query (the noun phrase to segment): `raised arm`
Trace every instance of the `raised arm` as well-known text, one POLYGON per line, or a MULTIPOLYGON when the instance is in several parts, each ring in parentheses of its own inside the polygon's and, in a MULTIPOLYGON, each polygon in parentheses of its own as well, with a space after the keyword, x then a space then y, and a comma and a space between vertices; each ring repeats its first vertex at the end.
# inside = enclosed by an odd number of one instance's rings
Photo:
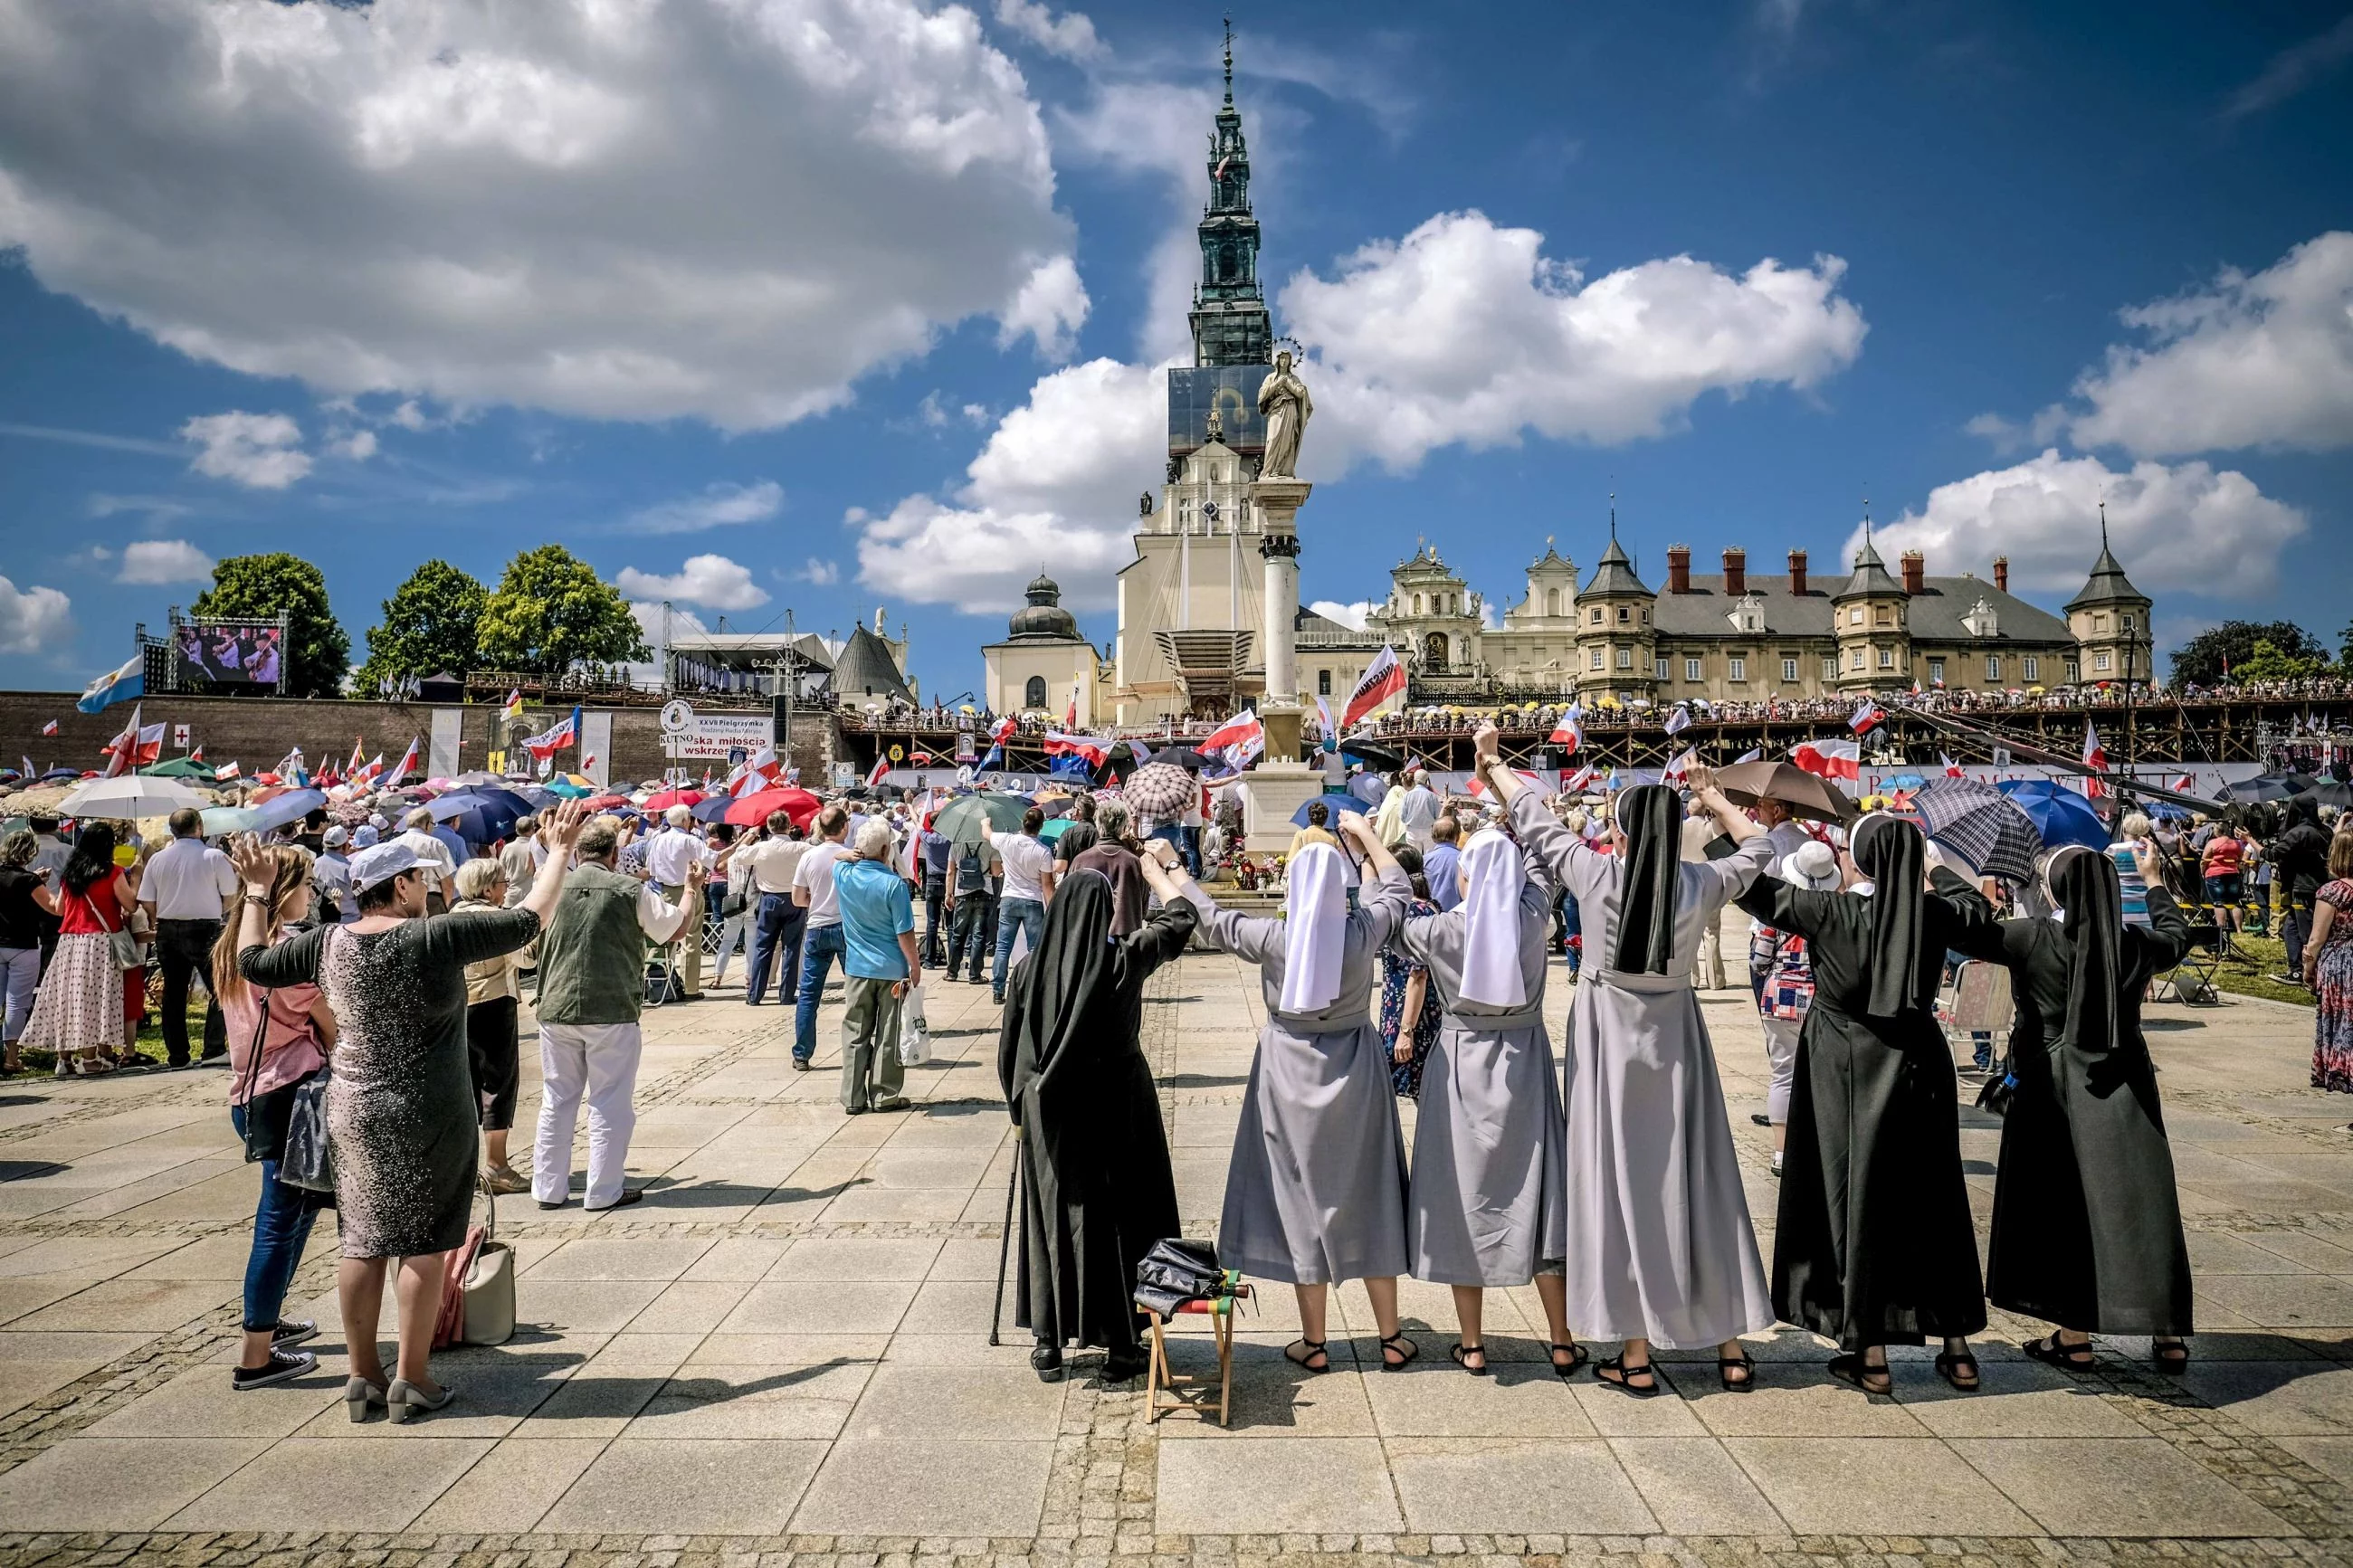
MULTIPOLYGON (((2147 885, 2147 903, 2150 924, 2146 930, 2126 927, 2126 942, 2137 942, 2149 954, 2153 972, 2168 970, 2180 963, 2194 944, 2189 924, 2168 891, 2150 874, 2156 858, 2153 847, 2135 845, 2135 861, 2147 885)), ((2307 942, 2307 954, 2318 952, 2317 941, 2307 942)))
POLYGON ((542 817, 543 839, 548 851, 547 858, 533 879, 530 892, 515 909, 530 912, 543 928, 552 921, 560 891, 567 875, 571 855, 588 815, 579 801, 565 801, 548 810, 542 817))

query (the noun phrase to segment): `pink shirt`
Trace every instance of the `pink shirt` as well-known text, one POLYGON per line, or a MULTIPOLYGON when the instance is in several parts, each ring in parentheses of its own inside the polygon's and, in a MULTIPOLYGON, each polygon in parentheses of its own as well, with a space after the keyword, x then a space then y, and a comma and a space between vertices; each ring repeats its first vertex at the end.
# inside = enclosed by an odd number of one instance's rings
MULTIPOLYGON (((230 1103, 242 1104, 252 1095, 263 1094, 301 1079, 326 1064, 316 1022, 309 1013, 322 994, 316 985, 302 984, 265 992, 248 984, 222 1004, 228 1038, 231 1075, 230 1103), (249 1087, 247 1079, 260 1002, 268 996, 269 1016, 260 1070, 249 1087)), ((280 934, 281 942, 293 933, 280 934)))

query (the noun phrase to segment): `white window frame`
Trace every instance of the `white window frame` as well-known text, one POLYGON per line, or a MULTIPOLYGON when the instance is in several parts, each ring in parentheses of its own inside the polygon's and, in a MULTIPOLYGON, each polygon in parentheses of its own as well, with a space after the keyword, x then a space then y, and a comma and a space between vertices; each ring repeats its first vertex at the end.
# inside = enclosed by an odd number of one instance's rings
POLYGON ((1744 683, 1746 679, 1746 658, 1743 655, 1733 655, 1728 658, 1728 679, 1732 681, 1744 683))
POLYGON ((1785 658, 1781 660, 1782 673, 1781 678, 1784 683, 1795 683, 1799 679, 1799 660, 1795 658, 1785 658))
POLYGON ((1698 682, 1704 679, 1703 659, 1696 658, 1685 657, 1683 679, 1689 682, 1698 682))

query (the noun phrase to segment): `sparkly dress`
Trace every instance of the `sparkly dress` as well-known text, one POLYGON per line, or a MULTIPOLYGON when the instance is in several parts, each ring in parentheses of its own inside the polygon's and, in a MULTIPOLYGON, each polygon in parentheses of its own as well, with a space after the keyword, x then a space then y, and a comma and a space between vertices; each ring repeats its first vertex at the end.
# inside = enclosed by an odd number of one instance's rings
MULTIPOLYGON (((1395 945, 1381 953, 1382 983, 1379 1013, 1379 1030, 1384 1045, 1393 1052, 1400 1031, 1407 986, 1415 973, 1426 973, 1426 966, 1395 945)), ((1434 998, 1426 994, 1413 1034, 1411 1060, 1402 1064, 1390 1059, 1394 1091, 1408 1098, 1418 1098, 1424 1064, 1440 1030, 1442 1010, 1434 998)), ((1415 899, 1408 910, 1408 920, 1423 918, 1439 913, 1436 904, 1425 899, 1415 899)))
POLYGON ((2353 1092, 2353 879, 2337 879, 2319 889, 2316 901, 2327 903, 2335 910, 2327 941, 2316 961, 2316 1047, 2311 1077, 2312 1087, 2337 1092, 2353 1092))
POLYGON ((273 948, 247 947, 238 964, 248 984, 266 988, 310 982, 322 987, 339 1024, 325 1105, 343 1257, 357 1258, 420 1256, 450 1250, 465 1238, 476 1181, 479 1110, 467 1049, 465 966, 526 946, 541 930, 536 914, 518 909, 408 920, 364 935, 343 925, 322 926, 273 948))

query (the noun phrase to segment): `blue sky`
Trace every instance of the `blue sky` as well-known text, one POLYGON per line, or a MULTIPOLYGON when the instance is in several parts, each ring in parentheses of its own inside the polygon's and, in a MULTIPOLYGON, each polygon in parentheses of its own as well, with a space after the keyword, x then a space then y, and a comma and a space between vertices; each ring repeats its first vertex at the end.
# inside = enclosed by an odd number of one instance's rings
MULTIPOLYGON (((78 688, 229 553, 287 548, 318 562, 355 646, 406 573, 437 554, 491 580, 514 551, 560 540, 631 593, 739 629, 907 618, 923 689, 946 697, 979 684, 979 647, 1043 564, 1101 640, 1137 492, 1158 483, 1158 363, 1186 348, 1183 312, 1219 51, 1215 12, 1024 0, 671 0, 618 26, 574 1, 380 0, 371 6, 0 2, 0 685, 78 688)), ((1979 571, 2006 550, 2030 595, 2055 605, 2082 582, 2101 496, 2167 643, 2226 616, 2291 616, 2335 642, 2353 559, 2353 7, 2271 3, 2100 7, 1778 0, 1725 5, 1435 7, 1352 1, 1239 6, 1236 69, 1277 324, 1312 347, 1303 593, 1342 605, 1385 593, 1387 568, 1427 536, 1490 599, 1508 600, 1546 537, 1589 567, 1614 489, 1625 539, 1655 580, 1667 545, 1842 560, 1866 494, 1894 546, 1925 548, 1933 572, 1979 571)))

